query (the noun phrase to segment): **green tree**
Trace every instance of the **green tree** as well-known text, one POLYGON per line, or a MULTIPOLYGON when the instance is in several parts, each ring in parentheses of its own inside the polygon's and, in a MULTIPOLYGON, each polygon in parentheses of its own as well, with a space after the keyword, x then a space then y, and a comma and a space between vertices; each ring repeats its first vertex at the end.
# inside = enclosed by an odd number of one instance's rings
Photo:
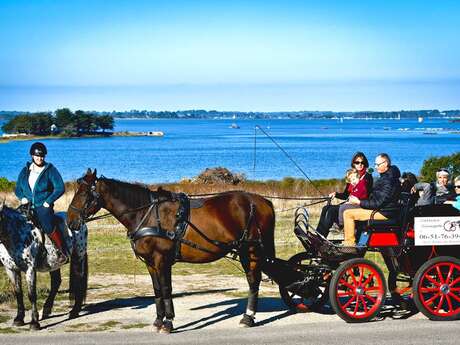
POLYGON ((60 130, 68 130, 75 129, 75 115, 67 108, 62 108, 55 111, 56 124, 60 130))
POLYGON ((423 165, 421 169, 421 179, 426 182, 431 182, 436 180, 436 172, 441 168, 447 168, 453 177, 460 176, 460 151, 451 155, 445 156, 431 157, 424 161, 423 165))
POLYGON ((113 130, 114 126, 114 119, 112 116, 108 115, 102 115, 104 116, 100 116, 96 117, 96 123, 98 127, 102 129, 103 132, 105 132, 105 130, 113 130))
POLYGON ((48 113, 38 113, 28 116, 30 117, 31 125, 31 133, 37 135, 49 135, 51 132, 51 126, 54 122, 54 118, 48 113))

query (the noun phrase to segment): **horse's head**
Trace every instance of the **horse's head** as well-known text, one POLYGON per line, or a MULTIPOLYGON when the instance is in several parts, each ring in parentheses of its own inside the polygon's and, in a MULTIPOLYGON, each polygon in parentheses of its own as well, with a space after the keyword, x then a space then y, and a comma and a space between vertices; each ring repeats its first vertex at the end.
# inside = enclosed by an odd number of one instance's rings
POLYGON ((78 230, 87 219, 99 211, 103 205, 103 201, 100 194, 96 168, 93 173, 89 168, 85 175, 77 180, 77 190, 67 211, 67 224, 71 230, 78 230))

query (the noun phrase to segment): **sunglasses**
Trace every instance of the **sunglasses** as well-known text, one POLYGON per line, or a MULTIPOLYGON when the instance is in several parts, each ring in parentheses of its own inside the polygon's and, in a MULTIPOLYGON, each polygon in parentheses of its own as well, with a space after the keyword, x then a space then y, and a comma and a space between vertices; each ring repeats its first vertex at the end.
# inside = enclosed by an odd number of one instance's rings
POLYGON ((383 161, 379 163, 376 162, 374 165, 376 167, 378 167, 383 164, 387 162, 385 161, 383 161))
POLYGON ((353 164, 358 165, 364 165, 364 162, 362 161, 354 161, 353 164))
POLYGON ((455 185, 455 188, 460 188, 460 185, 455 185))

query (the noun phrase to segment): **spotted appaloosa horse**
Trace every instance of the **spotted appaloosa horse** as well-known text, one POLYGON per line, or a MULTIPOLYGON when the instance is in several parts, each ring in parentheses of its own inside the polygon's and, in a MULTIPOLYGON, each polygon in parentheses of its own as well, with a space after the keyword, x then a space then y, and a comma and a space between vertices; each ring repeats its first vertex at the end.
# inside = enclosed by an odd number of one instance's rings
POLYGON ((196 263, 212 262, 224 256, 231 251, 239 255, 249 286, 248 302, 246 312, 240 322, 242 326, 249 327, 254 325, 254 317, 256 312, 263 260, 265 256, 275 257, 274 240, 275 215, 272 203, 259 195, 239 191, 222 193, 215 196, 197 201, 189 207, 183 206, 191 202, 184 194, 173 193, 160 189, 151 192, 147 187, 98 176, 89 170, 78 182, 78 189, 69 207, 67 215, 69 228, 77 228, 102 208, 106 209, 127 228, 135 254, 145 262, 151 276, 154 289, 157 316, 153 326, 160 332, 169 333, 173 328, 172 321, 175 315, 172 301, 171 266, 178 261, 196 263))
MULTIPOLYGON (((0 258, 13 285, 17 303, 17 314, 12 323, 16 326, 23 326, 25 313, 21 280, 21 272, 25 272, 28 290, 28 296, 32 306, 30 329, 35 330, 40 329, 37 307, 36 279, 37 271, 50 272, 51 280, 51 289, 43 307, 42 319, 49 317, 61 282, 60 268, 63 263, 54 244, 21 213, 2 204, 0 204, 0 258)), ((68 318, 77 317, 80 311, 86 295, 88 270, 87 253, 87 228, 84 224, 75 231, 69 232, 65 223, 65 212, 56 213, 56 221, 59 222, 60 230, 67 233, 64 238, 71 257, 70 266, 70 298, 76 300, 68 318)))

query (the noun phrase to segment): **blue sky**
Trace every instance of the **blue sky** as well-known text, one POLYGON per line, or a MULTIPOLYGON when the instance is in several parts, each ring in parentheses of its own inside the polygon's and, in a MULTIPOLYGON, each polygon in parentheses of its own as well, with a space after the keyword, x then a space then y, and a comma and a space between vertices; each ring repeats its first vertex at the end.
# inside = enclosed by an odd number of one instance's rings
POLYGON ((47 110, 63 106, 97 110, 123 110, 135 108, 162 110, 194 108, 230 110, 387 110, 433 108, 460 108, 460 31, 458 23, 460 3, 455 1, 176 1, 0 1, 0 110, 47 110))

